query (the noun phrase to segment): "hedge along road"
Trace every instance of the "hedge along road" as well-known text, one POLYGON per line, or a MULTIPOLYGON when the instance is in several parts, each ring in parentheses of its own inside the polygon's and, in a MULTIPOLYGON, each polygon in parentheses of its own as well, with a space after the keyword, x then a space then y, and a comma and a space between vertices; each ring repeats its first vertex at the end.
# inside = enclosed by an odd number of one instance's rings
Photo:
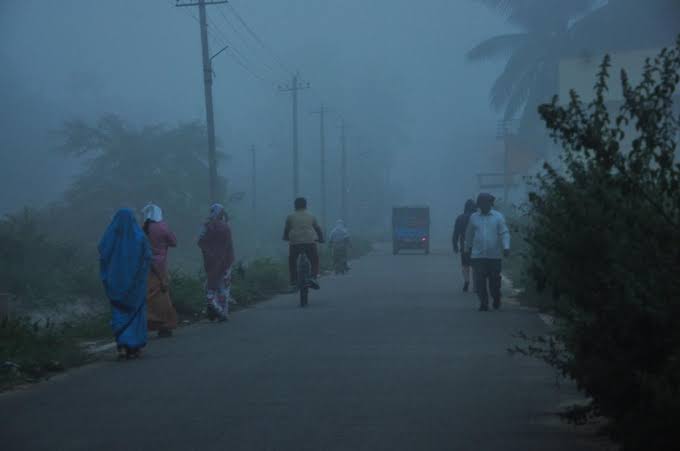
POLYGON ((426 256, 420 254, 392 256, 386 248, 355 262, 351 275, 322 279, 322 291, 311 293, 309 308, 299 309, 296 295, 282 296, 236 314, 228 324, 202 324, 182 329, 172 339, 151 341, 142 360, 116 363, 113 356, 98 364, 87 366, 33 387, 0 395, 0 434, 3 450, 121 450, 125 449, 282 451, 321 450, 453 450, 506 451, 598 449, 589 435, 558 423, 552 414, 563 400, 574 396, 572 389, 556 387, 554 372, 537 361, 507 355, 515 332, 540 333, 545 326, 536 313, 508 303, 500 312, 478 313, 475 295, 460 292, 459 260, 443 253, 426 256))

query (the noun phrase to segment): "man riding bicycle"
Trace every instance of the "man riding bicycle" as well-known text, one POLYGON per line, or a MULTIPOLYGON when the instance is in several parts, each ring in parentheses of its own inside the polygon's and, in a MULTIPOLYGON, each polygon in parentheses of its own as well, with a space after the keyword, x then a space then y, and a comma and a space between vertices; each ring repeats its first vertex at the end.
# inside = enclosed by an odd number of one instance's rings
POLYGON ((290 282, 293 287, 297 284, 297 260, 300 255, 305 254, 310 261, 312 274, 309 283, 311 288, 315 289, 319 289, 319 285, 317 280, 319 273, 319 256, 316 242, 323 243, 323 232, 316 219, 312 214, 307 211, 307 200, 301 197, 296 199, 294 204, 295 212, 289 215, 286 220, 283 239, 289 242, 289 264, 290 282))

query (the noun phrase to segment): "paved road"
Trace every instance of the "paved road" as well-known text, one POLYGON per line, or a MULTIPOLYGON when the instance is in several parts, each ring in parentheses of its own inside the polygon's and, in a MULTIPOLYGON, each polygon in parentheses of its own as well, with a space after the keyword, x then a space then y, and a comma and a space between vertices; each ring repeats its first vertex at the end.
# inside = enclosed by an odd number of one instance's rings
POLYGON ((322 292, 313 292, 309 309, 298 309, 295 296, 283 296, 239 313, 228 324, 201 324, 180 330, 173 339, 151 342, 143 360, 130 362, 106 361, 77 370, 29 389, 0 396, 0 443, 3 450, 167 450, 292 451, 399 450, 532 451, 593 449, 585 436, 557 423, 549 413, 573 393, 557 390, 553 372, 532 360, 511 357, 505 352, 515 331, 539 332, 544 326, 536 314, 509 304, 501 312, 477 313, 474 296, 460 293, 458 261, 447 255, 402 255, 394 257, 383 251, 354 263, 354 272, 346 277, 324 279, 322 292))

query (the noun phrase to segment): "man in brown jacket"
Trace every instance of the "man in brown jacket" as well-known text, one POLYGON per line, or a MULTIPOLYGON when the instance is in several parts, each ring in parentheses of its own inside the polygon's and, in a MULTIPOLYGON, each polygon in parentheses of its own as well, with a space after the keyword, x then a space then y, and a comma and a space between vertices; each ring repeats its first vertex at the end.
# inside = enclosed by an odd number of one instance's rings
POLYGON ((317 280, 319 272, 319 256, 316 242, 323 243, 323 233, 315 217, 307 211, 307 202, 305 198, 300 197, 295 200, 295 212, 288 216, 286 222, 283 237, 284 240, 289 242, 289 263, 290 283, 294 286, 297 282, 297 259, 301 254, 305 254, 310 261, 312 269, 312 279, 310 282, 311 287, 315 289, 320 289, 317 280))

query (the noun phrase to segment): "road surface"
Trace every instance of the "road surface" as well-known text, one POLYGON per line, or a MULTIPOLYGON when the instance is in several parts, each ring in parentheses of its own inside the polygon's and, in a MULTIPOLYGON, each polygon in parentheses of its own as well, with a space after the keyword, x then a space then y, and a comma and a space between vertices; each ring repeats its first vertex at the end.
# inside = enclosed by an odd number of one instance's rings
POLYGON ((478 313, 475 295, 460 292, 459 259, 442 253, 426 256, 418 254, 393 256, 385 249, 354 263, 351 275, 323 279, 321 292, 312 292, 310 308, 301 310, 295 296, 282 296, 235 314, 227 324, 199 324, 179 330, 172 339, 152 341, 140 361, 116 362, 113 355, 99 363, 78 369, 27 389, 0 395, 0 441, 3 450, 131 450, 328 451, 363 450, 568 451, 597 449, 589 436, 557 422, 552 414, 563 401, 575 396, 572 389, 556 387, 554 372, 535 360, 509 356, 506 350, 515 332, 539 333, 545 327, 536 313, 507 303, 500 312, 478 313))

